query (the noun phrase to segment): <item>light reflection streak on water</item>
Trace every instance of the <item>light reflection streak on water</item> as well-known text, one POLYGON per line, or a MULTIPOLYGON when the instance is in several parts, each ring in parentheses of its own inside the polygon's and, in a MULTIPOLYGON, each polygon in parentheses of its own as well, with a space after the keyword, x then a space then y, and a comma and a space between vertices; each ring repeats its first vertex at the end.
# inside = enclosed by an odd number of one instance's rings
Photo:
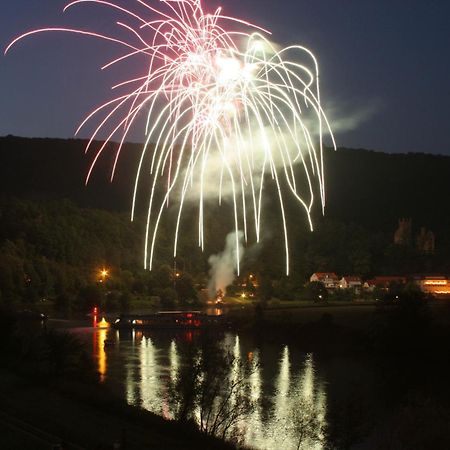
MULTIPOLYGON (((229 373, 231 381, 239 375, 240 367, 238 361, 243 355, 254 363, 254 370, 249 374, 248 394, 256 406, 248 416, 236 426, 244 438, 244 445, 259 449, 272 449, 277 448, 285 450, 297 449, 299 438, 298 427, 295 422, 303 410, 310 414, 314 414, 319 425, 326 426, 326 394, 324 382, 317 378, 313 355, 296 354, 287 346, 280 349, 276 375, 266 380, 263 375, 269 376, 268 366, 263 367, 262 349, 250 348, 243 345, 238 335, 226 334, 221 344, 222 351, 230 351, 234 358, 229 373)), ((134 348, 130 344, 126 356, 126 398, 132 404, 140 404, 146 409, 166 417, 171 417, 169 406, 169 384, 176 380, 180 367, 183 363, 176 341, 172 339, 169 345, 158 347, 156 343, 149 338, 139 336, 141 343, 134 348), (163 379, 160 375, 165 369, 168 375, 163 379), (133 361, 133 353, 139 358, 133 361), (163 360, 168 362, 164 367, 163 360)), ((324 444, 324 437, 320 436, 319 442, 304 440, 299 449, 321 450, 324 444)), ((202 358, 200 349, 194 357, 202 358)), ((197 409, 195 416, 200 420, 200 411, 197 409)))
MULTIPOLYGON (((230 373, 230 379, 231 385, 233 390, 230 397, 230 401, 231 409, 235 408, 238 401, 240 401, 239 396, 239 386, 245 378, 244 368, 242 360, 242 355, 239 336, 235 334, 235 340, 232 352, 233 359, 232 360, 232 365, 230 373), (237 388, 233 388, 233 386, 237 386, 237 388)), ((245 421, 240 420, 235 425, 239 435, 245 435, 247 427, 245 421)))
MULTIPOLYGON (((300 421, 302 420, 301 415, 306 413, 309 414, 314 414, 319 429, 323 430, 326 424, 325 420, 326 396, 324 384, 317 381, 313 358, 313 354, 307 354, 303 366, 298 376, 298 383, 292 407, 293 417, 300 421)), ((314 441, 306 437, 299 449, 319 449, 323 448, 323 443, 324 437, 322 433, 319 433, 318 442, 314 441)), ((300 431, 295 429, 295 422, 293 425, 294 430, 293 433, 298 435, 300 431)))
POLYGON ((205 312, 208 315, 219 316, 223 315, 223 310, 222 308, 214 307, 208 307, 205 312))
POLYGON ((252 361, 254 366, 254 370, 250 373, 250 397, 253 402, 258 403, 260 399, 261 395, 262 384, 261 375, 261 370, 259 356, 259 351, 255 350, 254 352, 249 352, 248 358, 252 361))
MULTIPOLYGON (((235 385, 243 374, 241 372, 241 367, 240 363, 241 353, 239 337, 237 334, 235 337, 235 341, 232 354, 233 356, 232 365, 230 373, 231 385, 235 385)), ((237 397, 236 399, 237 393, 235 389, 230 397, 230 401, 232 405, 236 405, 237 397)))
MULTIPOLYGON (((194 412, 194 416, 197 423, 198 424, 200 424, 202 420, 201 407, 197 405, 194 412)), ((194 362, 194 366, 196 366, 202 359, 202 352, 200 348, 195 355, 194 357, 195 361, 194 362)), ((204 371, 199 374, 198 383, 202 384, 204 380, 205 375, 204 371)))
POLYGON ((314 371, 312 355, 308 354, 306 357, 305 362, 303 373, 300 374, 300 385, 302 389, 301 393, 304 399, 307 400, 312 401, 314 385, 314 378, 315 374, 314 371))
POLYGON ((245 442, 252 442, 261 441, 262 435, 262 407, 261 403, 262 385, 262 376, 259 355, 259 351, 255 350, 248 355, 254 365, 254 368, 250 375, 249 386, 250 384, 250 398, 254 405, 254 409, 251 413, 249 418, 245 420, 246 427, 245 428, 245 442))
POLYGON ((128 404, 133 405, 137 405, 139 396, 135 391, 134 386, 135 386, 134 379, 134 368, 132 364, 128 363, 126 365, 126 372, 125 391, 126 399, 128 404))
POLYGON ((159 374, 159 367, 156 360, 156 356, 157 350, 150 338, 143 337, 140 346, 140 365, 141 371, 140 384, 142 407, 158 414, 162 414, 162 406, 161 390, 159 374))
POLYGON ((287 432, 287 425, 289 422, 290 414, 289 393, 291 375, 289 355, 289 349, 287 345, 283 349, 282 356, 279 365, 279 374, 277 378, 273 414, 267 428, 267 433, 262 438, 262 443, 266 444, 271 443, 268 447, 281 444, 283 448, 288 448, 285 441, 290 436, 287 432))
POLYGON ((277 391, 275 399, 275 415, 277 419, 283 420, 288 412, 287 410, 289 389, 290 383, 290 371, 289 350, 286 345, 283 350, 283 354, 280 363, 280 367, 279 374, 277 382, 277 391))
MULTIPOLYGON (((175 340, 172 339, 169 350, 169 366, 167 369, 169 373, 169 377, 171 385, 175 386, 176 384, 180 367, 180 357, 175 340)), ((170 389, 167 383, 164 385, 163 416, 167 419, 174 419, 176 406, 172 400, 170 396, 170 389)))
POLYGON ((170 350, 170 357, 169 355, 170 363, 170 378, 173 384, 175 382, 178 374, 179 366, 180 362, 179 361, 179 357, 176 344, 174 340, 171 341, 170 350))
MULTIPOLYGON (((125 363, 126 375, 125 389, 125 393, 128 404, 135 405, 139 405, 139 392, 136 392, 135 373, 135 364, 134 366, 133 361, 130 357, 125 363)), ((132 350, 130 356, 133 358, 136 339, 136 335, 135 330, 132 330, 131 341, 131 346, 132 350)))
POLYGON ((107 357, 104 346, 104 342, 107 337, 107 329, 100 328, 94 330, 93 337, 93 353, 96 358, 97 362, 97 369, 100 376, 100 381, 104 381, 106 376, 107 370, 107 357))

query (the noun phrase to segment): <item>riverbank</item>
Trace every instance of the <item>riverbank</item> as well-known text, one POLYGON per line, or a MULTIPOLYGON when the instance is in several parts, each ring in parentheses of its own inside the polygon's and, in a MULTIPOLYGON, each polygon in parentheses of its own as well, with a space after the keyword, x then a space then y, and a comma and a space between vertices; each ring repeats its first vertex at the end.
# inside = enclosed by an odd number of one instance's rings
MULTIPOLYGON (((316 351, 339 354, 366 351, 373 333, 377 331, 379 319, 400 308, 397 303, 367 302, 330 302, 322 303, 290 302, 270 302, 262 307, 257 303, 247 302, 237 305, 225 304, 219 311, 228 317, 226 321, 232 330, 251 334, 258 338, 294 344, 303 351, 316 351)), ((429 301, 427 305, 427 310, 435 325, 446 327, 450 326, 450 302, 444 301, 429 301)), ((50 327, 60 329, 68 329, 76 327, 91 326, 91 321, 87 317, 83 320, 73 320, 51 319, 48 323, 50 327)), ((112 322, 121 314, 117 313, 104 313, 107 320, 112 322)), ((146 311, 134 311, 141 314, 146 311)))
POLYGON ((133 450, 158 449, 234 449, 232 445, 202 434, 194 428, 170 421, 136 407, 129 406, 122 400, 110 394, 104 386, 61 380, 50 384, 34 383, 30 377, 24 378, 2 368, 0 372, 0 447, 8 450, 41 449, 50 449, 52 445, 64 443, 67 450, 94 449, 112 449, 114 443, 121 443, 121 449, 133 450))
POLYGON ((402 351, 416 346, 432 353, 442 346, 440 335, 445 335, 450 328, 450 301, 432 301, 416 304, 411 298, 411 302, 391 303, 358 302, 331 304, 300 305, 296 307, 288 304, 273 305, 263 308, 244 308, 230 310, 229 317, 233 330, 250 333, 258 339, 270 340, 295 345, 299 350, 333 355, 371 353, 382 343, 389 352, 402 342, 402 346, 397 350, 402 351), (394 342, 389 343, 388 335, 394 342))

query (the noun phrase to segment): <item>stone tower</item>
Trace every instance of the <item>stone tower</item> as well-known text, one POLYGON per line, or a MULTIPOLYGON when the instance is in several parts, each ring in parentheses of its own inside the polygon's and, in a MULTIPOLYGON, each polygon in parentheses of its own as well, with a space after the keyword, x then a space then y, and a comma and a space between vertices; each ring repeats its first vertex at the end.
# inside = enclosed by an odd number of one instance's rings
POLYGON ((426 230, 426 228, 422 227, 419 234, 417 236, 416 241, 416 245, 417 249, 420 253, 427 254, 434 254, 435 250, 435 237, 434 233, 430 230, 426 230))
POLYGON ((398 227, 394 234, 394 243, 397 245, 408 246, 411 244, 412 226, 412 220, 409 218, 401 218, 398 223, 398 227))

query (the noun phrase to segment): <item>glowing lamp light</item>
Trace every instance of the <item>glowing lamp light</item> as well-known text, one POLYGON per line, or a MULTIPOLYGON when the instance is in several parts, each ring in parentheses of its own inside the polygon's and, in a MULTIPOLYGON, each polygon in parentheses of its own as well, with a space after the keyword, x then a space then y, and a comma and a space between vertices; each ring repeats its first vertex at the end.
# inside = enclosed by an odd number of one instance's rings
POLYGON ((99 272, 99 280, 97 280, 101 283, 105 282, 107 278, 109 275, 109 270, 104 267, 105 268, 100 269, 99 272))
POLYGON ((425 285, 430 286, 445 286, 447 285, 447 281, 445 280, 437 280, 435 281, 427 281, 426 280, 425 285))
POLYGON ((97 328, 109 328, 110 324, 106 321, 104 317, 102 317, 101 321, 97 323, 97 328))

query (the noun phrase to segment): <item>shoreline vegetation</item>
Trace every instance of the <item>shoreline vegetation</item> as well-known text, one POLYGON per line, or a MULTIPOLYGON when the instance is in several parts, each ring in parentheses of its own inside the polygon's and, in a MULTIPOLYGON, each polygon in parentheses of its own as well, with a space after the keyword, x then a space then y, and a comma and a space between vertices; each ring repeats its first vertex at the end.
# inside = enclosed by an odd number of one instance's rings
MULTIPOLYGON (((130 223, 130 205, 136 161, 139 157, 140 146, 126 144, 115 183, 109 183, 107 159, 99 161, 98 171, 87 187, 82 183, 87 163, 83 150, 83 140, 27 139, 9 136, 0 139, 0 218, 0 304, 30 308, 45 309, 48 304, 66 317, 90 311, 94 305, 111 310, 125 310, 139 306, 160 309, 195 308, 204 301, 209 281, 209 257, 223 251, 226 234, 234 228, 233 211, 227 201, 219 208, 214 200, 204 210, 205 236, 205 252, 198 248, 198 204, 186 204, 179 234, 177 258, 173 259, 174 230, 177 216, 170 207, 161 218, 160 232, 157 236, 153 272, 143 270, 143 250, 148 200, 148 180, 144 180, 137 199, 135 221, 130 223)), ((449 217, 433 205, 445 204, 450 170, 450 157, 414 154, 392 155, 364 150, 341 149, 338 153, 326 150, 324 157, 328 166, 333 168, 327 179, 327 210, 324 218, 319 208, 313 211, 314 232, 310 233, 306 218, 299 214, 299 206, 294 198, 285 197, 292 271, 286 278, 284 242, 276 236, 282 225, 277 208, 266 207, 263 212, 264 236, 259 245, 252 245, 254 234, 249 228, 249 242, 242 257, 240 279, 229 288, 230 294, 296 301, 310 300, 326 294, 319 286, 304 286, 314 272, 334 272, 340 276, 353 275, 367 281, 378 275, 411 278, 418 274, 450 274, 450 250, 449 217), (412 218, 400 246, 393 239, 400 218, 412 218), (417 242, 423 232, 432 232, 436 245, 427 250, 417 242)), ((329 301, 345 302, 356 297, 349 289, 339 289, 327 296, 329 301)), ((278 201, 267 179, 267 206, 278 201)), ((378 293, 363 292, 367 298, 377 298, 378 293)))

